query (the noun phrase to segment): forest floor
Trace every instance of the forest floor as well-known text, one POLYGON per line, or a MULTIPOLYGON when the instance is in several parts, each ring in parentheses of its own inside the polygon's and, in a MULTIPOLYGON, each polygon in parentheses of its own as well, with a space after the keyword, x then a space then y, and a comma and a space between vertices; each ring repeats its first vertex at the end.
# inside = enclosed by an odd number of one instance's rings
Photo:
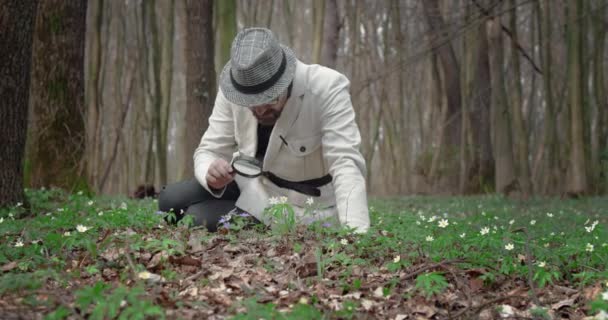
MULTIPOLYGON (((239 217, 233 217, 228 228, 214 234, 180 223, 176 226, 167 224, 155 200, 131 200, 123 198, 89 197, 83 194, 66 194, 56 190, 27 190, 33 216, 22 218, 26 211, 22 205, 0 212, 0 319, 11 319, 267 319, 600 319, 608 309, 608 198, 588 198, 575 200, 543 199, 512 201, 497 196, 471 197, 411 197, 371 200, 372 227, 367 234, 354 234, 327 225, 297 226, 289 219, 280 220, 274 228, 245 227, 239 217)), ((273 206, 274 213, 289 212, 289 204, 280 203, 273 206)))

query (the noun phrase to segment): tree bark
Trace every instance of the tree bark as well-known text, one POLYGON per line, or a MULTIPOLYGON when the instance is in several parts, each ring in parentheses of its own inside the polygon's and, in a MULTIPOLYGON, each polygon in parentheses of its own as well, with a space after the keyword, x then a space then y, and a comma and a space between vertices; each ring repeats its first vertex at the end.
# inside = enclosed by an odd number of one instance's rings
POLYGON ((86 187, 86 181, 82 177, 80 168, 84 154, 85 137, 84 120, 84 56, 85 24, 87 1, 41 0, 39 4, 33 41, 31 86, 30 91, 30 103, 31 111, 27 158, 29 169, 25 176, 29 177, 27 184, 34 188, 55 186, 69 189, 86 187))
POLYGON ((517 182, 514 169, 509 109, 507 103, 506 91, 503 79, 503 43, 500 25, 498 18, 488 20, 487 25, 489 45, 489 56, 492 91, 492 104, 491 108, 493 132, 493 146, 494 152, 496 177, 495 182, 495 188, 496 192, 507 195, 517 188, 517 182))
POLYGON ((522 105, 522 93, 520 63, 518 47, 517 16, 517 6, 515 0, 511 0, 511 11, 510 22, 511 28, 511 47, 513 74, 514 84, 513 82, 512 96, 513 98, 512 105, 513 125, 515 140, 514 148, 517 161, 517 175, 523 196, 527 198, 531 194, 530 169, 528 155, 528 135, 523 118, 522 105))
POLYGON ((568 0, 567 17, 568 73, 568 101, 570 113, 570 153, 569 170, 567 189, 568 194, 575 196, 581 195, 588 192, 588 185, 586 168, 585 149, 582 87, 584 79, 582 78, 581 61, 581 26, 582 16, 580 10, 582 4, 580 0, 568 0))
POLYGON ((608 98, 606 95, 605 68, 604 59, 606 39, 606 35, 608 28, 604 19, 606 12, 606 7, 595 13, 594 19, 595 33, 594 39, 595 39, 594 57, 593 80, 596 108, 596 113, 592 121, 596 122, 590 126, 596 128, 592 134, 591 143, 591 172, 590 176, 594 179, 593 184, 596 192, 601 193, 602 177, 608 175, 608 172, 602 172, 601 166, 602 162, 601 151, 608 152, 602 145, 602 139, 606 140, 606 134, 603 132, 606 125, 604 117, 608 109, 608 98))
POLYGON ((324 23, 323 40, 321 62, 322 65, 332 68, 336 67, 337 52, 339 46, 340 18, 338 9, 337 0, 326 0, 325 19, 324 23))
POLYGON ((216 76, 214 66, 214 38, 212 20, 213 22, 213 0, 187 0, 187 68, 186 81, 187 99, 186 122, 186 142, 185 155, 186 163, 183 168, 182 178, 194 177, 193 154, 200 141, 202 135, 208 127, 207 121, 213 108, 213 103, 216 92, 216 76))
POLYGON ((475 56, 477 61, 474 75, 472 94, 471 126, 473 139, 474 153, 475 156, 472 162, 469 174, 469 185, 466 191, 473 192, 482 192, 486 186, 493 184, 494 180, 494 170, 493 166, 494 162, 491 137, 491 119, 490 114, 492 89, 491 84, 488 45, 485 22, 480 24, 476 32, 478 43, 475 56))
POLYGON ((38 1, 6 0, 0 0, 0 44, 0 85, 0 119, 4 120, 0 128, 0 145, 2 149, 0 153, 0 208, 16 205, 18 202, 25 203, 25 198, 23 180, 23 163, 25 148, 27 128, 28 106, 33 33, 38 1))
POLYGON ((323 43, 324 36, 324 32, 323 28, 324 26, 325 10, 325 0, 314 0, 313 5, 313 32, 312 37, 313 41, 312 48, 312 63, 319 64, 321 63, 321 55, 323 43))
POLYGON ((230 58, 231 44, 237 32, 237 22, 236 15, 237 9, 235 0, 222 0, 215 2, 217 6, 216 18, 217 22, 216 34, 217 36, 215 63, 216 74, 220 73, 224 66, 230 58))
POLYGON ((441 14, 438 0, 422 0, 425 15, 431 31, 435 37, 433 42, 434 51, 439 55, 444 75, 445 91, 447 98, 447 115, 445 124, 444 140, 449 150, 456 150, 460 147, 461 113, 461 95, 460 72, 459 64, 448 32, 448 28, 441 14))

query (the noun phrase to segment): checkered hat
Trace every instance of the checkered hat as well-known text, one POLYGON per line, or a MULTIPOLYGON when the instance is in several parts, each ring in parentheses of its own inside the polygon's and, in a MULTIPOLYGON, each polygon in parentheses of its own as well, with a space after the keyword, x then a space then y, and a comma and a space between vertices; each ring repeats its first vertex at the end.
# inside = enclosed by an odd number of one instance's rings
POLYGON ((220 75, 220 87, 224 95, 230 102, 243 106, 253 106, 265 104, 270 102, 285 92, 292 81, 295 73, 296 57, 291 49, 280 44, 269 29, 262 28, 247 28, 238 33, 232 44, 230 61, 224 67, 220 75))

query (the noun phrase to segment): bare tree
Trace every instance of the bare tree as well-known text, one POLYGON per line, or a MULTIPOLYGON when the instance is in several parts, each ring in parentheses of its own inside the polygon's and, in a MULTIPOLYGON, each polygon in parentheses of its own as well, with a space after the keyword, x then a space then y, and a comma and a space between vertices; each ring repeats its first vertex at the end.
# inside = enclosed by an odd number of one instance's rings
POLYGON ((509 109, 507 102, 506 89, 503 80, 503 39, 500 27, 499 17, 488 20, 487 25, 489 45, 489 53, 490 69, 492 89, 492 96, 491 123, 493 127, 493 146, 495 162, 495 170, 496 174, 495 183, 495 191, 505 194, 508 194, 518 187, 514 169, 512 145, 510 116, 509 109))
POLYGON ((183 177, 190 177, 194 176, 193 159, 193 151, 198 146, 202 133, 207 129, 207 120, 210 116, 216 91, 215 87, 216 77, 214 66, 214 55, 213 14, 213 0, 188 0, 187 5, 187 55, 187 77, 186 81, 187 99, 186 122, 186 143, 185 154, 186 163, 183 168, 183 177))
POLYGON ((26 139, 30 77, 30 70, 32 50, 32 38, 38 1, 0 0, 0 30, 4 30, 0 34, 0 55, 3 59, 0 59, 0 119, 3 119, 3 124, 0 128, 0 144, 2 148, 0 155, 0 208, 26 202, 23 186, 23 162, 26 139))
POLYGON ((323 41, 321 58, 320 63, 331 68, 336 68, 337 53, 339 44, 340 22, 340 17, 337 2, 337 0, 326 0, 325 3, 326 7, 325 12, 323 32, 323 41))
POLYGON ((569 175, 567 193, 577 196, 588 192, 588 188, 585 149, 583 107, 582 86, 584 82, 581 67, 581 43, 582 39, 581 32, 581 23, 582 19, 581 8, 582 2, 579 0, 569 0, 567 10, 567 29, 568 51, 568 101, 570 113, 570 137, 571 141, 570 150, 569 175))
POLYGON ((68 189, 86 186, 86 180, 82 178, 81 166, 84 154, 85 133, 84 128, 84 52, 85 22, 87 1, 41 0, 39 4, 34 35, 32 59, 32 75, 30 91, 30 104, 31 108, 27 154, 29 164, 28 183, 31 187, 63 187, 68 189))

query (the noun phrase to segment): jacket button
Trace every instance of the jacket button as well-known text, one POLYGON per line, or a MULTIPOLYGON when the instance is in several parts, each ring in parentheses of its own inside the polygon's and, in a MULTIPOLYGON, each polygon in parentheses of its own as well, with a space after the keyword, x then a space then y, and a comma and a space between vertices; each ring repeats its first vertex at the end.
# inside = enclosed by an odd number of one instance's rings
POLYGON ((301 152, 305 152, 306 151, 306 147, 305 146, 301 146, 300 149, 301 152))

